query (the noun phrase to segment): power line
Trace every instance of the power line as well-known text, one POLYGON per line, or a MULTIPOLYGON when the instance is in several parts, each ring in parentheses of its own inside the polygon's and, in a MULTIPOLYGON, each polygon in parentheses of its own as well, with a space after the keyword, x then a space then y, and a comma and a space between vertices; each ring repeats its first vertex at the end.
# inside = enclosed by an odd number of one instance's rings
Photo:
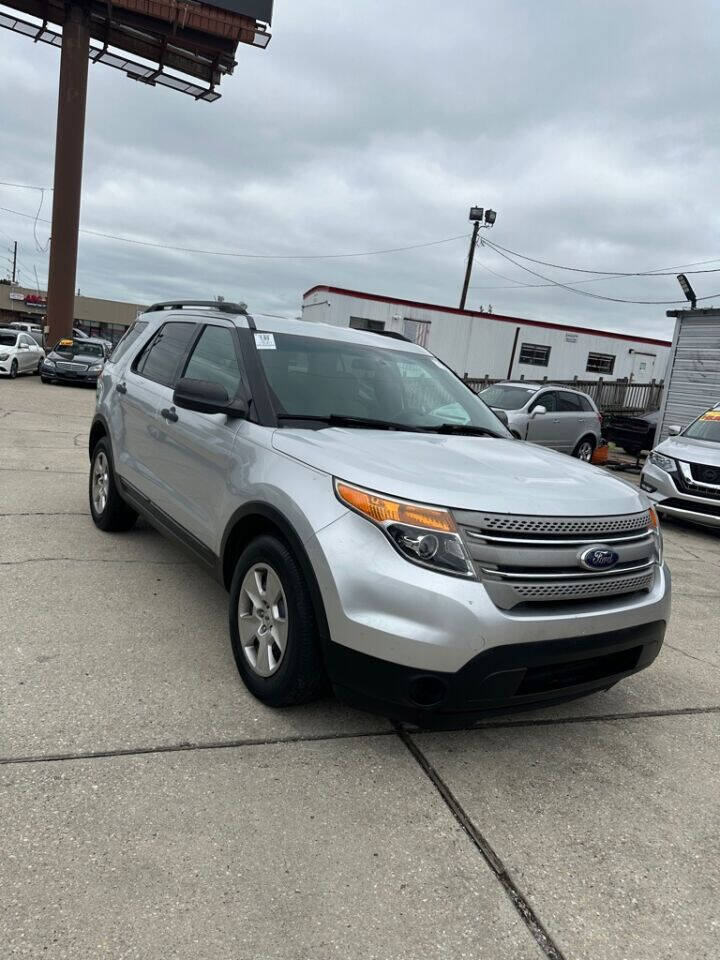
MULTIPOLYGON (((637 300, 611 297, 582 290, 552 279, 525 266, 514 259, 490 241, 483 239, 481 244, 490 246, 498 254, 519 268, 532 275, 547 282, 551 285, 559 287, 573 293, 595 299, 612 302, 645 305, 669 305, 686 304, 686 300, 663 301, 655 300, 637 300)), ((712 295, 698 298, 698 301, 720 298, 720 292, 712 295)))
POLYGON ((14 187, 16 188, 38 190, 43 190, 51 192, 54 189, 51 187, 44 187, 33 185, 21 184, 10 182, 0 181, 0 186, 14 187))
MULTIPOLYGON (((402 252, 439 245, 467 238, 469 233, 433 241, 400 247, 369 251, 336 254, 288 255, 264 255, 183 247, 152 241, 145 241, 118 235, 113 235, 80 227, 79 232, 92 236, 147 247, 164 249, 183 253, 256 260, 317 260, 354 258, 402 252)), ((47 224, 52 221, 0 206, 0 211, 47 224)))
POLYGON ((528 256, 509 249, 488 240, 482 242, 495 249, 517 257, 528 262, 566 271, 593 274, 600 276, 615 277, 628 277, 651 276, 673 275, 674 271, 682 269, 689 273, 707 273, 720 272, 720 268, 716 268, 704 270, 690 270, 686 268, 720 261, 719 257, 676 266, 659 268, 648 271, 635 271, 629 272, 593 270, 557 264, 528 256))

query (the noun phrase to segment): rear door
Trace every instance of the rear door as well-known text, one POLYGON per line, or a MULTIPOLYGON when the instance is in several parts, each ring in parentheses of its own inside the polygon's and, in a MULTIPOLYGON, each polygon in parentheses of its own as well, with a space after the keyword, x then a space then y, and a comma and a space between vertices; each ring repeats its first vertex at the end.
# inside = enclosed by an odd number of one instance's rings
POLYGON ((37 367, 40 356, 34 341, 29 335, 23 333, 19 336, 18 363, 19 370, 23 372, 29 372, 37 367))
POLYGON ((118 385, 117 401, 120 408, 120 430, 116 440, 116 467, 121 477, 144 497, 156 504, 160 498, 161 476, 166 476, 172 462, 172 450, 168 448, 163 413, 172 407, 173 387, 190 345, 197 332, 197 323, 193 320, 169 320, 161 326, 134 360, 118 385))
POLYGON ((585 408, 582 397, 576 393, 569 391, 558 391, 558 417, 560 421, 560 441, 561 445, 556 448, 566 452, 572 452, 581 438, 589 433, 596 433, 597 418, 593 416, 591 423, 591 415, 585 408))
MULTIPOLYGON (((175 418, 160 420, 155 469, 157 480, 155 504, 206 547, 216 551, 226 499, 231 467, 231 455, 243 458, 243 445, 239 444, 234 455, 236 436, 249 428, 245 421, 222 414, 209 414, 173 407, 175 418)), ((209 321, 204 324, 178 377, 209 381, 224 388, 230 400, 234 399, 242 385, 248 395, 249 390, 241 358, 237 330, 229 321, 209 321)), ((247 455, 255 448, 248 444, 247 455)))

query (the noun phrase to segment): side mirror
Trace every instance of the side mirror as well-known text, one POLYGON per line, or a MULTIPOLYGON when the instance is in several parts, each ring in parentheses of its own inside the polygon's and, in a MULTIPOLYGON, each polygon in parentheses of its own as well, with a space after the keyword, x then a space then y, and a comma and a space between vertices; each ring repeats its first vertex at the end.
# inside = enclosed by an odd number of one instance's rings
POLYGON ((224 387, 218 383, 190 378, 182 378, 176 385, 173 395, 173 404, 178 407, 204 413, 224 413, 229 417, 244 418, 248 415, 248 403, 241 396, 231 402, 224 387))
POLYGON ((676 436, 680 434, 682 429, 681 427, 676 425, 671 425, 668 429, 669 436, 676 436))
POLYGON ((509 427, 509 421, 508 416, 505 410, 500 409, 492 411, 496 414, 495 415, 501 422, 505 427, 509 427))
POLYGON ((537 416, 547 415, 547 408, 542 405, 538 405, 531 411, 530 416, 533 418, 537 416))

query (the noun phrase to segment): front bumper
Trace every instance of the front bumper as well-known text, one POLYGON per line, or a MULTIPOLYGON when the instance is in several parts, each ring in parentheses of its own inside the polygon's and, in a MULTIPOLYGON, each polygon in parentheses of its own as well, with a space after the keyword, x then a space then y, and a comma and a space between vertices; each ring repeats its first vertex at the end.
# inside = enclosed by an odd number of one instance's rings
POLYGON ((41 377, 45 380, 53 382, 74 383, 86 384, 94 387, 102 373, 89 373, 82 371, 58 371, 56 368, 47 368, 44 364, 41 369, 41 377))
POLYGON ((712 528, 720 528, 720 497, 706 497, 691 495, 681 489, 671 475, 667 473, 648 460, 643 469, 641 476, 643 491, 661 513, 712 528))
MULTIPOLYGON (((495 606, 481 582, 452 577, 416 566, 398 555, 379 530, 358 515, 349 512, 317 533, 306 545, 322 595, 331 639, 325 652, 330 680, 344 699, 358 698, 368 707, 393 715, 416 712, 423 716, 475 712, 566 699, 608 686, 647 665, 656 657, 670 612, 670 575, 666 567, 657 567, 650 590, 617 597, 567 603, 531 604, 508 611, 495 606), (557 675, 548 689, 522 687, 524 673, 532 667, 552 664, 557 675), (445 691, 439 701, 423 703, 409 690, 424 686, 413 681, 425 676, 441 680, 445 691), (611 660, 583 664, 579 680, 568 665, 565 682, 560 679, 561 666, 579 658, 584 661, 610 656, 611 660), (633 658, 612 660, 623 644, 629 649, 647 646, 633 658), (514 686, 509 678, 485 686, 488 677, 509 670, 518 681, 514 686), (655 625, 652 637, 645 639, 650 625, 655 625)), ((433 682, 424 685, 439 690, 433 682)))

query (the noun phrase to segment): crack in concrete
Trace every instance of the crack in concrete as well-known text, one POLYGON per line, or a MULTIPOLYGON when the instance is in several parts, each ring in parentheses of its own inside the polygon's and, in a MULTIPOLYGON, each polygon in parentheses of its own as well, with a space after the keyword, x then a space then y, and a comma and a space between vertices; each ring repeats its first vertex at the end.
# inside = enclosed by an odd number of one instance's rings
POLYGON ((432 784, 455 819, 479 852, 509 898, 533 938, 548 960, 564 960, 564 955, 547 930, 499 856, 462 806, 438 772, 409 734, 399 725, 395 725, 396 733, 427 778, 432 784))
POLYGON ((676 646, 666 641, 664 645, 670 649, 675 651, 693 660, 709 665, 715 669, 720 670, 720 664, 714 662, 701 657, 696 656, 679 647, 676 646))

